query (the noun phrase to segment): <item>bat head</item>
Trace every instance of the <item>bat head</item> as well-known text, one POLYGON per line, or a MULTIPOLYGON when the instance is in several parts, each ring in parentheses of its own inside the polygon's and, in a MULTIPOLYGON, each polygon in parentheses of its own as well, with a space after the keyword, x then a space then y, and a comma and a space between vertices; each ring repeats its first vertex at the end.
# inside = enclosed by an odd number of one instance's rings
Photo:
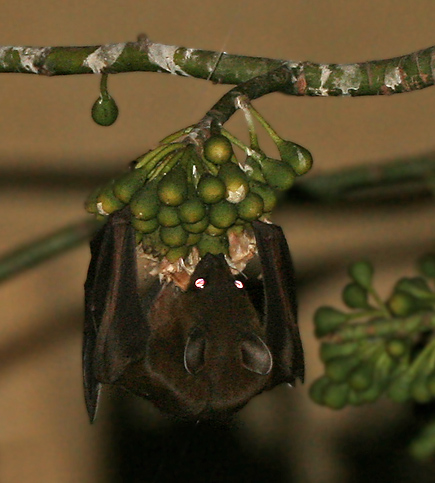
POLYGON ((191 277, 186 292, 170 284, 163 287, 148 315, 148 321, 152 329, 146 357, 128 371, 129 388, 152 400, 162 410, 179 416, 199 419, 226 415, 232 413, 244 405, 255 395, 264 390, 269 381, 273 365, 272 355, 264 340, 266 335, 265 326, 261 316, 254 307, 242 278, 234 278, 223 255, 206 254, 200 261, 191 277), (136 377, 131 377, 132 369, 136 377))

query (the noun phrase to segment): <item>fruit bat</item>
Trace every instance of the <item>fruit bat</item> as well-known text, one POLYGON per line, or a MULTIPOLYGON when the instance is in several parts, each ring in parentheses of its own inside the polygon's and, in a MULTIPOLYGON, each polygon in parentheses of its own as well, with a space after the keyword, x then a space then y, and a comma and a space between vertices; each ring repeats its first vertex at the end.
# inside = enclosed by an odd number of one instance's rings
POLYGON ((258 274, 234 276, 224 255, 208 253, 199 260, 184 289, 173 282, 161 281, 159 277, 147 274, 145 284, 138 275, 138 260, 134 229, 130 225, 131 215, 128 207, 112 214, 91 242, 91 260, 85 284, 85 317, 83 351, 83 364, 85 401, 90 420, 94 422, 102 383, 115 384, 151 401, 164 412, 179 418, 196 420, 227 417, 242 407, 255 395, 284 382, 293 385, 297 378, 304 381, 304 356, 298 329, 294 271, 288 247, 281 227, 258 221, 252 223, 259 267, 258 274))

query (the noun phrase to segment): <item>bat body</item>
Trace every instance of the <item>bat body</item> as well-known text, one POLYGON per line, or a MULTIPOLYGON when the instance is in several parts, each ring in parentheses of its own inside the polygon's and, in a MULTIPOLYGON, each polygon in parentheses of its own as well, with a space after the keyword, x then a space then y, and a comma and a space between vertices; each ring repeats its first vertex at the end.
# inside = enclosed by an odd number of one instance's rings
POLYGON ((91 261, 85 286, 85 318, 83 356, 85 399, 90 421, 94 420, 102 383, 115 384, 151 401, 164 412, 180 417, 198 420, 225 416, 243 407, 253 396, 282 382, 294 383, 296 378, 304 379, 304 360, 297 322, 294 272, 287 244, 281 228, 261 222, 252 222, 257 246, 261 277, 234 277, 224 256, 207 254, 199 260, 185 290, 173 282, 160 282, 159 277, 148 275, 145 286, 139 281, 134 229, 130 225, 130 211, 126 208, 113 214, 91 242, 91 261))

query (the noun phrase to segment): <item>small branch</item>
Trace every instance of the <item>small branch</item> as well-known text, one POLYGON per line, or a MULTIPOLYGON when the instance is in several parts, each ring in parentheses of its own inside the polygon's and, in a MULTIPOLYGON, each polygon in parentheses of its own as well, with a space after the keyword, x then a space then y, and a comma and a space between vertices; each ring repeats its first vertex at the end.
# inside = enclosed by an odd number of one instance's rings
POLYGON ((81 221, 61 229, 44 237, 13 250, 0 257, 0 281, 3 281, 23 271, 36 265, 80 244, 82 242, 90 238, 101 225, 102 223, 93 218, 85 221, 81 221))
POLYGON ((376 202, 380 200, 396 199, 426 196, 435 197, 435 155, 428 155, 409 158, 372 165, 362 165, 352 168, 339 170, 315 176, 302 178, 297 181, 291 193, 297 197, 320 202, 330 202, 367 200, 371 202, 376 202))
POLYGON ((277 91, 290 95, 305 96, 351 96, 378 95, 408 92, 425 88, 434 84, 435 57, 435 46, 406 55, 389 59, 349 64, 320 64, 307 61, 294 61, 236 55, 212 51, 166 45, 152 42, 145 37, 141 37, 137 42, 130 42, 97 46, 69 47, 41 47, 7 46, 0 47, 0 73, 26 73, 52 76, 57 75, 116 73, 143 71, 167 73, 204 79, 223 84, 240 84, 258 76, 266 74, 279 68, 287 73, 279 84, 270 92, 277 91))

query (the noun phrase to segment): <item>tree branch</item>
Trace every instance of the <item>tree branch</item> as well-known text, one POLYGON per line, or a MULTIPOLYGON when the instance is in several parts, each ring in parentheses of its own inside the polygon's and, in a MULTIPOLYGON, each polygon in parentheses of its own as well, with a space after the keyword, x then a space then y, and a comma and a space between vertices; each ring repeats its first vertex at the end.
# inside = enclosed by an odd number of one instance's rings
POLYGON ((305 96, 348 96, 381 95, 408 92, 425 88, 434 84, 435 61, 435 46, 406 55, 389 59, 349 64, 324 64, 235 55, 204 50, 159 44, 141 36, 137 42, 130 42, 97 46, 69 47, 38 47, 6 46, 0 47, 0 73, 26 73, 52 76, 57 75, 116 73, 141 71, 158 72, 200 78, 223 84, 240 84, 253 78, 273 71, 284 74, 279 84, 275 85, 274 90, 290 95, 305 96))
POLYGON ((101 225, 102 223, 93 218, 78 222, 60 229, 55 232, 17 248, 7 253, 0 257, 0 282, 12 277, 22 271, 32 267, 65 251, 76 246, 92 237, 92 236, 101 225))

